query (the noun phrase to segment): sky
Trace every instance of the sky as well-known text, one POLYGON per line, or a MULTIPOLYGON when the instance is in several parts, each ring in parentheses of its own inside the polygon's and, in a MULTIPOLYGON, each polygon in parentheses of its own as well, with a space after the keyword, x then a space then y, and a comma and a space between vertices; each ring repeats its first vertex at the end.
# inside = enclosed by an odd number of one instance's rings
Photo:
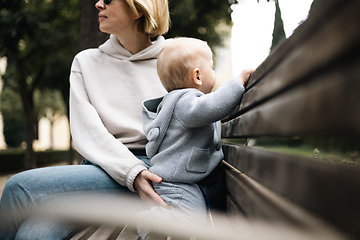
MULTIPOLYGON (((275 11, 275 6, 274 1, 259 0, 259 4, 256 0, 238 0, 238 4, 234 5, 231 7, 233 11, 231 16, 233 22, 231 42, 232 68, 233 75, 238 75, 244 68, 249 67, 256 68, 268 56, 271 45, 275 11)), ((306 19, 312 2, 314 0, 279 0, 279 3, 285 30, 286 37, 290 36, 299 24, 302 21, 306 19)))

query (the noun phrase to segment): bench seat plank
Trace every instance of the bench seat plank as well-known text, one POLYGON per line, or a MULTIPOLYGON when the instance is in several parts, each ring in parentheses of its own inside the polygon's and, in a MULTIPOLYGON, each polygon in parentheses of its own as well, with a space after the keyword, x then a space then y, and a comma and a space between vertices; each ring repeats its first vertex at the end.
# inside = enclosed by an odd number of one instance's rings
MULTIPOLYGON (((125 227, 117 227, 105 225, 100 225, 102 226, 95 226, 89 227, 80 232, 73 236, 70 240, 138 240, 138 236, 135 228, 131 228, 126 225, 125 227)), ((165 240, 167 237, 163 235, 160 235, 152 233, 146 237, 146 240, 165 240)), ((171 239, 170 237, 167 238, 171 239)))

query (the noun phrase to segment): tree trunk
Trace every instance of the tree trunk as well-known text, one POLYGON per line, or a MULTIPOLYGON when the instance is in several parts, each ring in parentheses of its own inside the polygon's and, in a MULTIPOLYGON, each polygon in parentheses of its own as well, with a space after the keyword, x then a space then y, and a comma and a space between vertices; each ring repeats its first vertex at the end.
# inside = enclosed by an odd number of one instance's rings
POLYGON ((109 38, 109 34, 103 33, 99 29, 98 15, 99 11, 95 7, 97 0, 80 0, 80 30, 79 47, 80 51, 86 49, 91 48, 95 48, 103 43, 109 38))
POLYGON ((54 129, 53 127, 54 123, 54 119, 50 119, 50 149, 53 150, 54 150, 54 138, 53 134, 54 135, 53 133, 54 129))
MULTIPOLYGON (((36 121, 33 120, 35 119, 32 115, 34 114, 30 113, 26 113, 26 144, 27 144, 26 148, 25 157, 25 162, 24 167, 25 169, 29 169, 36 168, 37 160, 36 162, 36 157, 35 153, 33 149, 33 142, 35 138, 35 125, 36 121)), ((34 110, 29 109, 25 112, 32 111, 34 110)))
POLYGON ((36 134, 35 135, 36 127, 36 119, 34 115, 34 107, 33 96, 32 91, 28 89, 25 75, 21 64, 18 64, 18 69, 20 72, 20 93, 23 106, 23 109, 26 122, 26 149, 24 163, 24 169, 31 169, 36 167, 36 156, 33 149, 33 142, 35 138, 36 134))

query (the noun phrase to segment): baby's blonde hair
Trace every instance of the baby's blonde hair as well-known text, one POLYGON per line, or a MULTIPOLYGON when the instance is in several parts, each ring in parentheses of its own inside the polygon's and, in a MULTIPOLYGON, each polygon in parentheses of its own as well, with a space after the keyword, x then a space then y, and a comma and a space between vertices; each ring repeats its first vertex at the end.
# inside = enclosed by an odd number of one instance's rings
POLYGON ((188 87, 190 80, 191 82, 193 70, 198 66, 204 55, 205 49, 210 49, 206 42, 198 39, 181 37, 181 38, 170 39, 166 45, 162 50, 158 56, 157 63, 157 72, 160 79, 165 89, 169 92, 176 89, 180 89, 188 87))
POLYGON ((127 3, 132 10, 136 15, 142 13, 143 15, 139 20, 141 21, 139 25, 139 31, 146 33, 151 37, 153 37, 164 34, 168 31, 170 21, 168 5, 168 0, 126 0, 127 3))

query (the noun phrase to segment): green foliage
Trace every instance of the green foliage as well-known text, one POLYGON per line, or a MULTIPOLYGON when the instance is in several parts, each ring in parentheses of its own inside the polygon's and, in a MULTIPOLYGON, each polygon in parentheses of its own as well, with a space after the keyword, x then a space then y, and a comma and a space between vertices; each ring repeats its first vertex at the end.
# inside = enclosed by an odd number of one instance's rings
MULTIPOLYGON (((37 89, 50 88, 59 88, 64 92, 67 97, 68 87, 68 75, 70 71, 71 60, 77 52, 78 42, 78 23, 79 13, 78 0, 64 0, 60 1, 46 0, 16 0, 10 1, 2 0, 0 12, 0 57, 6 56, 7 60, 7 67, 5 75, 2 77, 4 90, 7 88, 19 94, 20 100, 17 102, 22 104, 23 119, 26 123, 26 131, 22 131, 26 133, 27 149, 27 167, 33 166, 33 160, 32 141, 36 136, 35 132, 38 116, 36 116, 35 108, 34 93, 37 89)), ((10 114, 21 116, 15 110, 10 114)))
POLYGON ((55 90, 45 89, 41 91, 39 90, 35 91, 34 95, 35 103, 35 110, 39 119, 41 117, 45 117, 52 121, 56 120, 57 115, 58 116, 67 114, 66 113, 66 109, 60 90, 55 90))
POLYGON ((7 146, 12 148, 17 147, 19 147, 25 140, 25 122, 23 121, 8 121, 4 120, 3 123, 4 128, 3 131, 4 136, 7 146))
POLYGON ((8 147, 18 147, 25 139, 25 124, 24 120, 23 107, 21 103, 21 99, 20 94, 15 91, 9 87, 4 87, 1 93, 1 101, 0 110, 2 114, 4 130, 3 131, 6 143, 8 147))
POLYGON ((320 7, 322 3, 323 0, 313 0, 312 5, 311 3, 309 14, 311 14, 313 10, 320 7))
POLYGON ((63 54, 64 51, 69 53, 69 49, 74 49, 73 44, 77 45, 78 21, 79 12, 78 14, 77 0, 54 1, 44 0, 24 1, 17 0, 13 1, 5 1, 3 7, 0 12, 0 52, 1 56, 6 56, 8 61, 7 78, 5 77, 4 81, 10 78, 18 79, 22 73, 27 79, 27 86, 29 90, 37 86, 36 81, 41 81, 39 79, 47 68, 47 64, 50 59, 56 58, 58 54, 63 54), (22 66, 24 72, 13 71, 9 73, 12 68, 18 68, 22 66))
POLYGON ((231 17, 229 11, 230 5, 228 1, 210 0, 205 1, 203 0, 186 0, 182 1, 174 0, 169 0, 169 4, 171 21, 171 27, 169 33, 164 37, 170 38, 182 36, 198 38, 208 42, 211 47, 215 47, 217 45, 221 45, 224 38, 230 32, 225 32, 216 27, 221 23, 229 25, 231 24, 231 17))
POLYGON ((281 15, 281 11, 280 9, 278 0, 275 0, 275 17, 274 24, 273 35, 272 44, 270 50, 271 52, 281 43, 286 39, 283 22, 281 15))
POLYGON ((4 87, 1 93, 1 101, 0 110, 2 114, 2 117, 4 121, 15 122, 23 121, 24 120, 23 107, 21 103, 21 99, 20 94, 9 87, 4 87))

